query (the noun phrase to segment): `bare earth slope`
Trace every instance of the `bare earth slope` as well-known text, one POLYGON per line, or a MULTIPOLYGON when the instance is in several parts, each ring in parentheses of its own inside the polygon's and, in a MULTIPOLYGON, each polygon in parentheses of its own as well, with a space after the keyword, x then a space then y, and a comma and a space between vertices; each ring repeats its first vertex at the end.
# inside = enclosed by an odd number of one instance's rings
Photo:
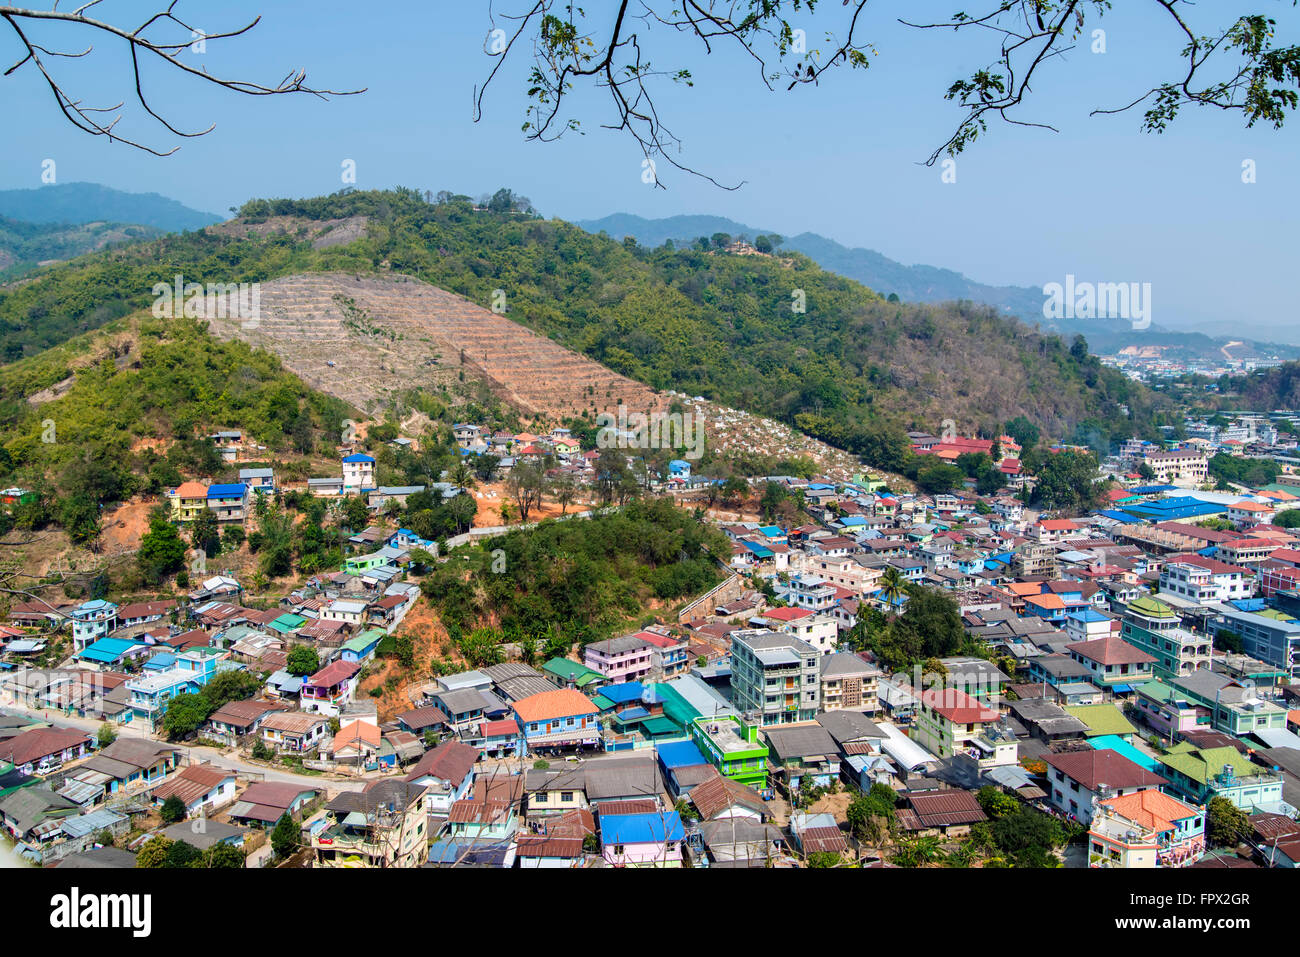
MULTIPOLYGON (((278 355, 286 367, 312 386, 369 412, 379 412, 394 395, 419 385, 432 390, 457 378, 462 370, 470 377, 487 379, 494 393, 526 414, 553 421, 583 412, 616 411, 621 403, 631 412, 666 411, 673 396, 624 377, 499 314, 439 288, 409 277, 327 273, 295 275, 261 284, 260 320, 255 324, 236 319, 210 318, 210 331, 221 338, 239 338, 278 355)), ((685 407, 705 418, 706 442, 717 449, 740 448, 775 454, 808 455, 833 474, 852 474, 857 463, 850 456, 771 420, 688 399, 685 407)))
POLYGON ((313 386, 366 410, 378 409, 390 395, 419 385, 435 387, 460 373, 486 378, 500 397, 527 414, 551 418, 616 408, 621 401, 631 409, 647 410, 666 406, 666 399, 646 386, 619 375, 494 312, 431 285, 405 277, 362 277, 337 274, 300 274, 261 284, 261 320, 255 325, 231 319, 212 319, 212 333, 226 338, 237 337, 278 354, 286 366, 313 386))

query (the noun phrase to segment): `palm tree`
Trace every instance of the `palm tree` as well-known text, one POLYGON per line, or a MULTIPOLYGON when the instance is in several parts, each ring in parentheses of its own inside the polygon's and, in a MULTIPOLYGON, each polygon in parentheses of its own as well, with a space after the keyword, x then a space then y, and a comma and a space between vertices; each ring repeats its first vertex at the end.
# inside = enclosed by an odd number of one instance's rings
POLYGON ((895 566, 887 566, 884 571, 880 580, 881 592, 887 603, 891 612, 893 611, 899 598, 904 594, 906 584, 900 571, 895 566))

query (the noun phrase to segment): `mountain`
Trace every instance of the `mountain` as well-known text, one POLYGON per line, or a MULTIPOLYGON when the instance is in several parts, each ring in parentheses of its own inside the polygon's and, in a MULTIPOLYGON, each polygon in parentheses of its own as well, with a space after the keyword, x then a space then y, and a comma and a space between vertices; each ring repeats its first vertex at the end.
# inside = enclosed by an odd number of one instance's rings
MULTIPOLYGON (((1154 436, 1171 403, 1080 350, 970 301, 937 305, 891 302, 859 283, 827 271, 803 255, 737 255, 715 251, 632 248, 559 220, 474 209, 468 200, 430 204, 412 190, 337 194, 306 200, 254 200, 244 205, 238 220, 218 227, 109 249, 53 269, 0 295, 0 352, 7 358, 29 355, 151 304, 153 287, 183 273, 188 282, 261 283, 305 273, 408 276, 497 312, 631 380, 777 420, 885 468, 896 468, 907 447, 903 432, 910 428, 938 430, 947 419, 961 432, 998 430, 1009 420, 1024 414, 1050 437, 1104 442, 1134 434, 1154 436)), ((586 412, 619 398, 612 387, 588 384, 586 412)), ((45 381, 27 380, 23 391, 51 386, 67 373, 52 365, 45 381)), ((384 363, 373 370, 399 387, 402 379, 384 363)), ((467 354, 460 359, 491 369, 494 357, 467 354)), ((410 340, 422 334, 418 322, 400 333, 410 340)), ((566 384, 560 366, 550 376, 556 388, 566 384)), ((334 359, 346 371, 349 359, 343 350, 334 359)), ((370 312, 382 319, 386 307, 380 302, 370 312)), ((0 392, 0 406, 18 397, 0 392)), ((374 323, 353 317, 358 329, 374 323)))
MULTIPOLYGON (((1176 330, 1156 324, 1145 330, 1133 330, 1128 323, 1114 320, 1049 320, 1043 316, 1044 294, 1039 287, 995 286, 977 282, 956 271, 928 265, 905 265, 867 248, 851 248, 818 234, 807 232, 784 238, 780 248, 802 253, 825 269, 853 279, 885 295, 895 294, 904 301, 931 303, 968 300, 993 307, 1030 325, 1066 336, 1084 334, 1094 354, 1113 354, 1137 342, 1166 347, 1165 358, 1175 359, 1221 358, 1220 350, 1230 339, 1191 328, 1176 330)), ((701 215, 684 215, 651 220, 633 214, 615 213, 596 220, 576 220, 576 225, 593 232, 604 231, 617 240, 631 235, 639 244, 656 247, 671 239, 678 247, 721 232, 734 237, 772 235, 772 230, 757 229, 724 217, 701 215)), ((1300 357, 1300 347, 1261 340, 1244 340, 1232 354, 1239 359, 1260 356, 1300 357)))
POLYGON ((194 230, 222 221, 222 217, 192 209, 174 200, 155 193, 131 193, 92 183, 76 182, 29 189, 0 190, 0 216, 37 224, 85 224, 102 222, 141 225, 163 232, 194 230))
POLYGON ((0 216, 0 282, 15 279, 41 265, 73 258, 99 249, 112 243, 158 236, 159 231, 150 227, 108 222, 95 222, 69 225, 31 223, 0 216))

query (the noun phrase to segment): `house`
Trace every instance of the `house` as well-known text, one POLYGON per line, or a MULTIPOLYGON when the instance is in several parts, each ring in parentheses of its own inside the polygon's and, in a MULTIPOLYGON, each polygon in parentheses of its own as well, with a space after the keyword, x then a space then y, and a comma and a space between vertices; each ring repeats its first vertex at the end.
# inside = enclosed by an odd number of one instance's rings
POLYGON ((718 714, 711 717, 700 716, 693 720, 688 729, 693 740, 710 763, 724 776, 749 787, 763 788, 767 787, 769 747, 759 739, 759 725, 734 714, 718 714))
POLYGON ((830 734, 819 724, 813 724, 764 729, 772 761, 780 775, 785 778, 791 791, 805 790, 811 787, 825 787, 838 778, 840 770, 839 747, 830 734))
POLYGON ((317 867, 364 867, 413 868, 424 864, 428 842, 423 786, 405 781, 388 779, 368 782, 362 791, 343 791, 326 803, 324 820, 311 829, 311 846, 317 867))
POLYGON ((613 682, 638 681, 649 676, 652 668, 652 654, 658 648, 637 634, 590 643, 584 649, 584 664, 599 673, 607 680, 613 682))
POLYGON ((269 781, 260 781, 249 785, 230 809, 229 817, 232 822, 260 828, 272 828, 286 814, 297 819, 306 807, 323 793, 318 789, 306 787, 296 783, 269 781))
POLYGON ((247 516, 248 487, 241 483, 210 485, 207 490, 207 508, 214 512, 219 522, 243 522, 247 516))
POLYGON ((338 716, 344 707, 352 698, 361 666, 355 662, 340 659, 331 663, 304 680, 299 693, 300 706, 304 711, 329 716, 338 716))
POLYGON ((278 711, 267 715, 262 719, 260 730, 262 741, 274 750, 301 753, 317 749, 326 735, 329 725, 328 719, 319 714, 302 712, 278 711))
POLYGON ((240 739, 258 732, 264 719, 271 714, 288 710, 289 706, 282 702, 258 699, 243 701, 231 701, 219 708, 210 715, 203 735, 230 746, 236 745, 240 739))
POLYGON ((702 822, 699 826, 700 838, 713 866, 752 867, 768 867, 782 856, 786 839, 781 829, 775 825, 741 817, 732 817, 702 822))
POLYGON ((1204 807, 1182 801, 1154 789, 1144 789, 1131 794, 1100 801, 1096 806, 1089 832, 1089 866, 1096 868, 1126 868, 1180 867, 1194 864, 1206 850, 1204 807))
POLYGON ((552 658, 542 665, 543 676, 561 688, 586 689, 599 684, 606 680, 600 672, 567 658, 552 658))
POLYGON ((245 484, 251 493, 274 493, 275 489, 274 470, 270 468, 247 468, 239 470, 238 476, 239 482, 245 484))
POLYGON ((76 728, 52 727, 37 727, 22 731, 10 738, 0 738, 0 761, 10 764, 14 770, 26 775, 44 775, 60 768, 66 763, 79 759, 89 753, 92 746, 91 735, 76 728))
POLYGON ((624 814, 599 814, 601 853, 607 865, 613 867, 682 867, 682 845, 685 839, 685 829, 677 810, 663 810, 655 812, 624 814))
POLYGON ((922 691, 918 698, 918 706, 912 736, 919 745, 941 758, 947 758, 973 750, 996 759, 995 764, 1016 763, 1016 748, 1014 739, 1007 741, 996 735, 995 730, 1000 719, 999 713, 961 691, 949 688, 933 688, 922 691))
POLYGON ((355 453, 342 458, 342 465, 343 476, 342 485, 343 493, 354 492, 375 487, 374 475, 375 469, 375 458, 362 453, 355 453))
POLYGON ((1263 769, 1231 746, 1199 748, 1184 740, 1155 758, 1163 767, 1162 773, 1169 779, 1174 790, 1189 801, 1206 806, 1213 797, 1223 797, 1247 813, 1278 810, 1282 797, 1283 776, 1263 769))
POLYGON ((1107 637, 1067 645, 1066 649, 1072 658, 1087 668, 1089 672, 1088 680, 1097 687, 1118 694, 1130 694, 1135 684, 1141 683, 1153 677, 1152 668, 1155 658, 1118 637, 1107 637))
POLYGON ((857 655, 846 652, 825 654, 820 661, 820 681, 821 707, 823 711, 854 711, 872 714, 879 710, 878 683, 883 672, 857 655))
POLYGON ((170 502, 172 520, 184 523, 193 522, 207 506, 208 489, 206 485, 188 480, 175 489, 168 491, 168 498, 170 502))
POLYGON ((590 805, 586 793, 586 773, 583 767, 564 767, 560 768, 534 768, 525 770, 524 813, 530 825, 549 820, 559 815, 575 809, 588 809, 590 805))
POLYGON ((402 780, 424 787, 423 797, 426 813, 432 817, 446 817, 452 804, 466 797, 473 785, 475 764, 479 756, 477 749, 455 740, 448 740, 443 742, 423 756, 402 780))
POLYGON ((183 753, 180 749, 163 743, 142 738, 119 737, 107 747, 92 756, 68 776, 68 780, 104 787, 107 793, 129 792, 147 788, 160 783, 179 766, 183 753))
POLYGON ((189 765, 156 787, 151 793, 151 798, 155 806, 161 807, 170 797, 177 797, 184 805, 187 818, 215 810, 234 800, 236 791, 236 775, 234 771, 203 763, 189 765))
POLYGON ((967 835, 972 825, 987 820, 974 792, 959 788, 946 788, 931 790, 911 790, 902 792, 898 795, 906 804, 896 812, 899 828, 915 837, 936 836, 955 838, 967 835))
POLYGON ((49 840, 58 828, 58 823, 77 814, 82 810, 76 803, 51 791, 47 786, 41 786, 22 788, 0 799, 0 824, 15 841, 24 841, 40 828, 49 840))
MULTIPOLYGON (((445 822, 439 832, 440 840, 460 845, 467 843, 494 843, 511 840, 519 829, 518 819, 524 791, 524 775, 477 775, 470 795, 452 803, 445 822)), ((430 855, 435 855, 436 841, 430 855)))
POLYGON ((561 814, 546 821, 544 828, 537 834, 519 835, 517 859, 520 868, 530 869, 545 868, 573 868, 582 866, 586 856, 584 846, 587 839, 595 835, 596 831, 594 819, 589 810, 575 809, 561 814))
POLYGON ((371 768, 377 765, 382 742, 382 734, 378 726, 367 721, 355 720, 341 726, 333 737, 329 752, 330 759, 340 764, 354 764, 360 767, 371 768))
POLYGON ((596 747, 601 739, 597 709, 587 697, 578 691, 563 689, 551 691, 529 696, 515 702, 514 709, 523 730, 525 748, 532 754, 543 749, 596 747))
POLYGON ((769 817, 768 804, 757 791, 717 773, 692 788, 689 799, 702 821, 708 821, 741 818, 764 823, 769 817))
POLYGON ((1122 796, 1153 788, 1158 789, 1168 785, 1169 781, 1139 765, 1112 749, 1089 749, 1045 754, 1041 759, 1047 764, 1048 800, 1053 807, 1083 824, 1091 824, 1096 800, 1122 796))
POLYGON ((83 650, 89 645, 108 636, 117 626, 117 617, 118 607, 115 603, 95 598, 73 608, 67 613, 72 622, 73 646, 78 651, 83 650))

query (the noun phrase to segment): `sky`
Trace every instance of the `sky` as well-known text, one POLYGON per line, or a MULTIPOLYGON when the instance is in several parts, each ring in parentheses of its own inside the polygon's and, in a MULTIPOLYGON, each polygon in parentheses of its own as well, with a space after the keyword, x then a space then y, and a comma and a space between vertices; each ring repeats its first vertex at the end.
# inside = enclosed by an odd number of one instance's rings
MULTIPOLYGON (((492 19, 530 6, 530 0, 395 0, 391 3, 181 0, 178 11, 209 34, 263 16, 253 32, 183 55, 215 74, 271 82, 299 67, 316 86, 367 91, 354 97, 245 97, 153 65, 144 74, 151 105, 181 128, 217 127, 205 137, 179 139, 128 102, 119 129, 154 146, 182 148, 164 159, 76 131, 61 115, 31 64, 0 80, 7 121, 0 158, 0 188, 39 187, 44 161, 54 159, 58 182, 91 181, 130 191, 159 193, 222 216, 251 197, 319 195, 340 189, 344 162, 355 161, 357 189, 406 186, 479 195, 505 185, 530 198, 542 214, 576 220, 625 211, 653 218, 707 212, 791 236, 807 230, 902 261, 953 268, 983 283, 1038 286, 1066 280, 1152 283, 1152 321, 1176 329, 1217 324, 1247 336, 1300 341, 1291 286, 1300 198, 1300 116, 1283 129, 1245 128, 1239 114, 1187 108, 1168 133, 1141 132, 1141 112, 1089 117, 1091 109, 1118 107, 1182 70, 1179 39, 1154 1, 1127 0, 1093 25, 1105 29, 1105 53, 1092 53, 1090 36, 1040 74, 1019 119, 1055 124, 1060 132, 997 123, 956 162, 954 183, 922 163, 961 119, 943 91, 996 57, 996 36, 907 28, 898 16, 941 18, 983 4, 902 0, 870 5, 860 30, 876 46, 869 70, 832 70, 817 87, 765 89, 752 62, 725 45, 706 58, 698 44, 656 28, 640 30, 656 67, 690 67, 694 86, 663 86, 656 105, 683 143, 678 160, 740 189, 728 191, 658 163, 664 190, 643 182, 641 150, 628 135, 599 128, 612 117, 601 94, 575 95, 570 112, 587 131, 552 143, 528 143, 522 130, 529 59, 509 61, 486 92, 484 117, 474 122, 472 98, 494 62, 485 52, 492 19), (1241 181, 1244 162, 1253 160, 1256 182, 1241 181)), ((126 45, 96 39, 92 55, 50 63, 75 96, 104 107, 131 96, 126 45)), ((1257 10, 1276 17, 1280 42, 1300 42, 1300 13, 1282 0, 1219 1, 1187 8, 1193 23, 1207 33, 1237 14, 1257 10)), ((815 49, 829 29, 843 29, 845 7, 830 3, 793 17, 815 49)), ((155 8, 137 0, 110 0, 94 11, 117 24, 130 25, 155 8)), ((85 47, 89 34, 47 24, 32 28, 33 39, 55 48, 85 47)), ((0 52, 19 59, 17 39, 0 29, 0 52)))

